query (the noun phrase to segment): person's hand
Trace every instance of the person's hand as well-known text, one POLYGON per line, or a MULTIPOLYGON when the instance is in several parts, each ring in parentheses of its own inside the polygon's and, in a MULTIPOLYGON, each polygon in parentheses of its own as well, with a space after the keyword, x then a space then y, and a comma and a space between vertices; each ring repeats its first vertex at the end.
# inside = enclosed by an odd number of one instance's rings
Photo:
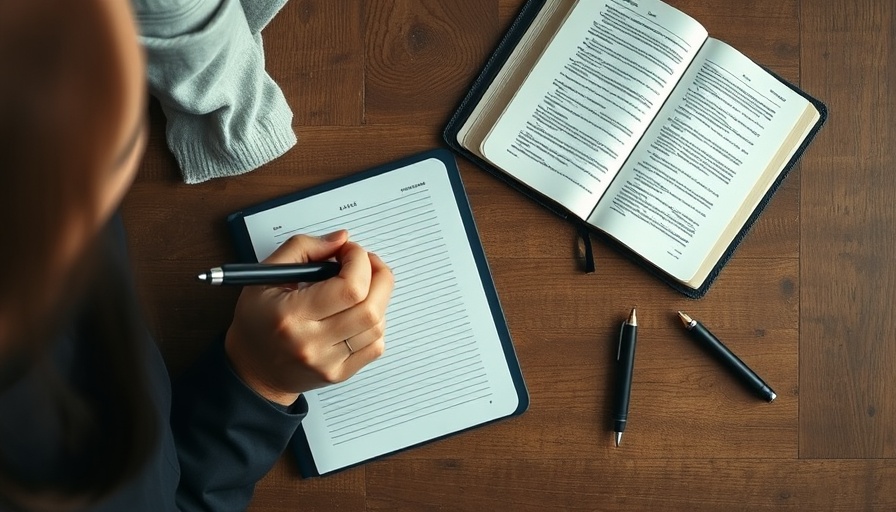
POLYGON ((226 335, 225 348, 233 369, 247 385, 269 400, 285 405, 292 404, 302 392, 347 379, 384 352, 385 311, 394 286, 394 279, 391 271, 379 257, 348 241, 348 233, 342 230, 320 238, 302 235, 292 237, 266 259, 265 263, 301 263, 335 258, 342 265, 339 275, 325 281, 287 286, 248 286, 244 288, 237 303, 233 321, 226 335))

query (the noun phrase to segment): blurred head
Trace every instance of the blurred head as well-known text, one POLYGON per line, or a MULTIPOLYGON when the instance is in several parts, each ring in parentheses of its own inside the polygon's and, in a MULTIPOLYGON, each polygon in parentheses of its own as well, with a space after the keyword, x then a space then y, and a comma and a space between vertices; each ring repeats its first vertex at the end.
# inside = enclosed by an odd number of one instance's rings
MULTIPOLYGON (((97 239, 131 184, 143 152, 146 137, 144 61, 128 0, 0 0, 0 165, 0 215, 4 248, 0 253, 0 392, 16 377, 12 364, 35 359, 46 351, 75 304, 95 291, 97 239)), ((64 488, 59 496, 22 488, 13 475, 4 475, 0 466, 0 495, 19 492, 20 501, 37 510, 55 503, 78 503, 78 489, 64 488)), ((62 401, 64 407, 80 408, 90 416, 97 405, 76 395, 74 399, 62 401)), ((109 482, 95 482, 84 492, 88 497, 109 486, 109 482)), ((127 475, 133 465, 126 461, 112 470, 127 475)), ((101 306, 95 316, 113 317, 108 307, 101 306)), ((105 339, 101 342, 116 348, 122 340, 105 339)), ((97 330, 113 334, 117 326, 102 327, 97 330)))
POLYGON ((3 220, 4 250, 0 256, 0 358, 23 336, 46 322, 47 313, 57 306, 78 262, 121 200, 132 181, 142 153, 145 136, 145 93, 144 64, 128 0, 0 0, 0 66, 4 78, 0 82, 0 216, 3 220))

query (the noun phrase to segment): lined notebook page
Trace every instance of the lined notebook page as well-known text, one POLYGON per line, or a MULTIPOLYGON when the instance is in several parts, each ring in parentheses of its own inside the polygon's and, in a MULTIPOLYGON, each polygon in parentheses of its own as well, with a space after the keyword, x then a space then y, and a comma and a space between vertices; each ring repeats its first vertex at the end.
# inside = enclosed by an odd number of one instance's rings
POLYGON ((517 409, 519 401, 444 163, 432 158, 244 218, 257 259, 262 260, 293 233, 324 234, 342 228, 348 229, 351 239, 378 255, 394 270, 395 288, 386 315, 386 354, 344 383, 305 393, 310 412, 302 423, 318 472, 322 474, 508 415, 517 409))

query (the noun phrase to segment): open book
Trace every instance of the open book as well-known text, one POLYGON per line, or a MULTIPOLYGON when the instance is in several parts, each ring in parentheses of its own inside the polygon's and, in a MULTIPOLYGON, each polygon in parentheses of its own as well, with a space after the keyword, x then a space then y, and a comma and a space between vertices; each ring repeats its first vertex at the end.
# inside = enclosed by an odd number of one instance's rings
POLYGON ((446 150, 436 150, 237 212, 227 219, 242 261, 261 261, 294 233, 321 235, 342 228, 349 230, 350 238, 381 257, 395 273, 395 289, 386 313, 386 354, 343 383, 304 393, 310 409, 293 442, 303 476, 321 475, 522 412, 528 407, 528 395, 453 155, 446 150))
POLYGON ((445 130, 447 144, 536 199, 608 237, 680 291, 694 298, 702 295, 772 193, 826 118, 825 106, 769 72, 723 42, 711 38, 697 21, 659 0, 530 0, 445 130))

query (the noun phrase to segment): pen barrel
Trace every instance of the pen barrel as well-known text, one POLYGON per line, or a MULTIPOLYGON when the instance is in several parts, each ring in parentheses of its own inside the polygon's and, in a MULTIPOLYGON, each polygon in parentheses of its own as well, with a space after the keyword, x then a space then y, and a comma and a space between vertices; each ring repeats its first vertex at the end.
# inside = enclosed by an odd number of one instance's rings
POLYGON ((770 401, 776 396, 769 386, 750 368, 714 335, 697 321, 690 331, 695 338, 719 361, 731 370, 741 382, 751 388, 763 398, 770 401))
POLYGON ((222 284, 233 285, 259 285, 322 281, 338 275, 340 267, 337 262, 319 262, 321 263, 299 265, 233 264, 222 265, 221 269, 223 273, 222 284))
POLYGON ((614 432, 624 432, 627 421, 633 372, 636 343, 636 337, 637 327, 627 324, 622 327, 618 349, 616 365, 616 384, 615 389, 616 393, 613 405, 612 416, 614 432))

